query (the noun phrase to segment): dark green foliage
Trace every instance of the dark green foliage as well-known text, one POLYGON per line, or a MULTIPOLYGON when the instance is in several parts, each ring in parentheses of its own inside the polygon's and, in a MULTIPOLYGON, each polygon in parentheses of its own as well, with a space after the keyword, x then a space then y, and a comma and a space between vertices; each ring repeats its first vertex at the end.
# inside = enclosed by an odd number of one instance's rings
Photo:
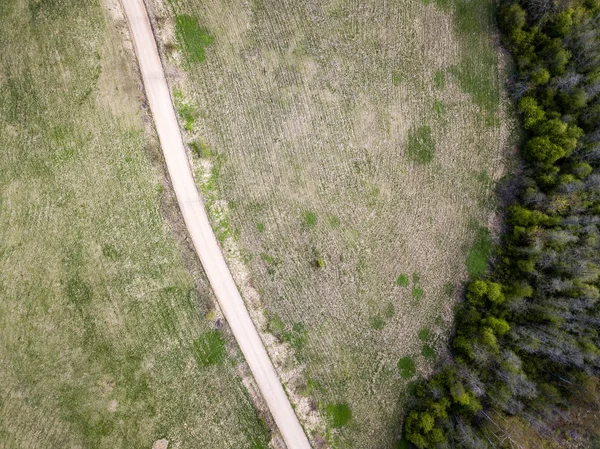
POLYGON ((222 364, 226 356, 225 343, 219 331, 213 330, 205 333, 193 342, 193 352, 199 366, 204 367, 222 364))
MULTIPOLYGON (((498 21, 503 33, 503 41, 515 57, 518 71, 511 83, 526 133, 522 151, 525 169, 519 184, 521 190, 517 201, 506 209, 506 230, 490 270, 484 278, 491 247, 489 233, 483 230, 467 256, 468 270, 472 277, 456 316, 456 334, 451 343, 454 359, 428 381, 415 384, 413 406, 405 421, 405 437, 419 448, 454 447, 489 447, 489 442, 481 427, 488 412, 517 417, 532 428, 539 429, 545 418, 560 408, 568 411, 569 397, 587 376, 600 374, 600 178, 595 172, 600 165, 600 17, 600 2, 581 0, 566 2, 522 0, 502 0, 499 6, 498 21)), ((425 344, 421 355, 434 357, 435 351, 427 343, 428 335, 423 329, 418 335, 425 344)), ((412 360, 408 357, 398 362, 401 372, 409 370, 412 360)), ((478 24, 464 22, 465 29, 478 24)), ((460 81, 460 73, 453 71, 460 81)))
POLYGON ((344 426, 351 420, 352 416, 352 412, 348 404, 344 403, 338 403, 326 406, 325 410, 328 424, 333 428, 339 428, 344 426))
POLYGON ((213 38, 206 29, 202 28, 195 17, 187 15, 177 15, 175 25, 175 34, 181 50, 188 62, 193 63, 203 62, 205 59, 205 49, 212 44, 213 38))

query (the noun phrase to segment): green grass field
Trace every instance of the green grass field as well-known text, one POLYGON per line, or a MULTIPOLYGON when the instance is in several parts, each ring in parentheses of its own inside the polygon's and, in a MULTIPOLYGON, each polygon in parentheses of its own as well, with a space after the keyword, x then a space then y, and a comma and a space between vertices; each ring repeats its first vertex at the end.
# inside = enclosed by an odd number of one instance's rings
POLYGON ((164 185, 157 142, 142 120, 142 98, 136 81, 132 53, 124 47, 124 22, 118 18, 118 3, 107 2, 103 7, 98 0, 12 0, 0 2, 0 268, 0 448, 151 448, 155 440, 167 438, 170 448, 266 449, 270 437, 237 373, 239 355, 226 328, 219 331, 205 317, 211 310, 210 292, 202 271, 172 231, 181 227, 164 185))
POLYGON ((150 0, 172 88, 196 112, 191 123, 180 111, 191 151, 202 141, 204 157, 191 157, 216 230, 257 323, 281 345, 271 344, 270 351, 315 441, 326 440, 330 448, 393 448, 399 436, 408 383, 431 372, 438 354, 444 352, 454 306, 464 279, 485 269, 490 243, 486 229, 494 220, 494 184, 503 174, 509 129, 500 81, 502 74, 491 0, 362 0, 290 1, 150 0), (184 37, 190 16, 196 18, 197 39, 184 37), (428 328, 427 342, 418 338, 421 329, 428 328))

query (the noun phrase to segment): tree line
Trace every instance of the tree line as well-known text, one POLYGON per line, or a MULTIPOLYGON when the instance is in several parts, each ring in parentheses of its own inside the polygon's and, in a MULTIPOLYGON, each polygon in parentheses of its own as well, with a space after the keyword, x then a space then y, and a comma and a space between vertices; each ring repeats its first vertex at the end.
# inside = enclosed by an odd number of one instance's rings
POLYGON ((508 85, 522 119, 525 136, 521 150, 523 170, 513 185, 518 193, 506 212, 504 234, 486 275, 470 281, 456 316, 456 330, 451 345, 451 358, 432 378, 412 386, 412 401, 404 426, 405 438, 418 448, 485 448, 493 446, 486 430, 493 416, 517 416, 539 435, 552 437, 547 418, 558 410, 568 410, 570 394, 588 377, 600 375, 600 0, 504 0, 499 3, 497 17, 505 47, 512 53, 517 68, 508 85))

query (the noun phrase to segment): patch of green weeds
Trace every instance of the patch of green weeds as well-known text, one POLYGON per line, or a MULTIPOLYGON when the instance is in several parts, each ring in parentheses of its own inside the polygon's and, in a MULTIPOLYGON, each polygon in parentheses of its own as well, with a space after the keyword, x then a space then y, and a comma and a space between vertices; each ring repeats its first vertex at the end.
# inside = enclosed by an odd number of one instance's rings
POLYGON ((455 284, 451 282, 446 282, 448 283, 445 283, 443 288, 445 293, 447 296, 451 297, 453 296, 456 289, 456 288, 455 284))
POLYGON ((189 15, 177 15, 175 22, 175 33, 177 41, 182 52, 188 62, 193 63, 203 62, 206 57, 205 51, 212 43, 214 39, 207 30, 199 25, 197 18, 189 15))
POLYGON ((189 132, 193 131, 194 126, 198 113, 194 106, 184 100, 182 92, 180 90, 176 89, 173 94, 175 106, 178 114, 184 124, 184 129, 189 132))
POLYGON ((377 315, 372 317, 369 320, 371 328, 375 330, 381 330, 384 328, 385 324, 385 320, 380 316, 377 315))
POLYGON ((406 356, 399 359, 398 363, 398 367, 400 375, 403 379, 409 379, 413 377, 416 373, 416 369, 415 364, 411 356, 406 356))
POLYGON ((397 278, 396 281, 396 285, 403 287, 407 287, 409 284, 409 279, 408 275, 404 274, 400 274, 397 278))
POLYGON ((434 4, 439 8, 442 10, 447 10, 450 6, 451 0, 423 0, 423 4, 425 5, 434 4))
POLYGON ((304 394, 305 396, 309 396, 316 392, 322 392, 323 388, 319 381, 318 381, 314 379, 308 379, 306 383, 306 387, 302 390, 304 390, 304 394))
POLYGON ((272 334, 277 338, 281 340, 285 331, 285 324, 281 318, 276 314, 269 314, 267 324, 267 331, 272 334))
POLYGON ((425 125, 409 130, 407 152, 408 159, 413 162, 424 164, 431 162, 434 156, 435 147, 431 133, 431 128, 425 125))
POLYGON ((492 246, 491 238, 488 229, 482 227, 479 230, 475 242, 468 252, 466 260, 467 270, 471 277, 477 277, 484 273, 487 268, 492 246))
POLYGON ((439 116, 443 115, 445 111, 445 106, 443 102, 439 100, 435 99, 434 101, 433 108, 435 113, 439 116))
POLYGON ((267 265, 274 265, 276 262, 274 258, 266 253, 261 253, 260 255, 261 259, 267 263, 267 265))
POLYGON ((333 428, 340 428, 344 426, 351 420, 352 416, 352 412, 348 404, 344 403, 337 403, 335 404, 330 404, 325 407, 325 412, 329 426, 333 428))
POLYGON ((413 297, 416 301, 420 301, 423 298, 424 294, 424 290, 420 287, 414 286, 411 292, 411 293, 413 297))
POLYGON ((425 343, 422 347, 421 354, 427 359, 432 360, 436 358, 436 353, 435 349, 431 346, 425 343))
POLYGON ((426 342, 430 340, 431 334, 430 329, 425 327, 420 330, 418 334, 418 337, 421 341, 426 342))
POLYGON ((424 291, 420 283, 420 276, 419 274, 415 272, 412 276, 413 286, 411 293, 413 298, 417 301, 420 301, 424 295, 424 291))
POLYGON ((292 327, 291 331, 287 331, 283 333, 282 338, 283 341, 289 343, 291 347, 295 350, 297 354, 305 347, 307 340, 308 335, 307 331, 302 323, 295 323, 292 327))
POLYGON ((193 342, 193 352, 197 362, 200 367, 205 367, 213 365, 221 365, 226 357, 225 343, 219 331, 212 330, 205 333, 193 342))
POLYGON ((434 74, 433 79, 434 86, 438 89, 441 90, 445 89, 446 85, 446 77, 445 72, 441 70, 437 70, 434 74))
POLYGON ((321 258, 315 258, 312 263, 313 267, 318 268, 316 269, 323 268, 324 268, 326 264, 324 258, 320 257, 321 258))
POLYGON ((399 86, 401 83, 403 79, 403 77, 400 71, 399 70, 396 70, 392 71, 392 82, 394 86, 399 86))
MULTIPOLYGON (((189 144, 190 148, 195 156, 199 158, 208 159, 212 157, 212 153, 208 145, 202 140, 196 140, 189 144)), ((193 121, 191 125, 193 128, 193 121)))
POLYGON ((493 48, 493 43, 489 41, 490 31, 494 26, 494 2, 478 2, 474 3, 470 0, 453 0, 455 14, 454 15, 456 27, 461 42, 462 56, 460 63, 449 70, 456 79, 461 89, 470 95, 474 103, 480 107, 484 113, 483 117, 487 126, 497 126, 499 122, 500 87, 497 78, 497 54, 493 48))
POLYGON ((386 319, 390 319, 394 316, 395 312, 395 309, 393 303, 389 302, 386 307, 383 313, 383 314, 386 319))
POLYGON ((332 215, 328 217, 328 222, 330 226, 332 229, 336 229, 339 228, 340 224, 340 220, 337 216, 333 215, 332 215))
POLYGON ((106 244, 102 246, 102 255, 108 259, 112 261, 115 261, 119 259, 121 255, 121 252, 116 248, 112 245, 106 244))
POLYGON ((66 295, 69 301, 79 308, 86 305, 90 303, 92 298, 92 291, 88 283, 83 280, 78 276, 75 276, 67 281, 66 291, 66 295))
POLYGON ((313 228, 316 226, 317 222, 317 216, 315 212, 307 211, 306 210, 303 214, 303 225, 308 228, 313 228))
POLYGON ((410 449, 410 444, 408 440, 403 436, 400 440, 397 441, 394 449, 410 449))
POLYGON ((265 229, 265 224, 263 223, 257 223, 256 226, 257 231, 263 233, 265 229))

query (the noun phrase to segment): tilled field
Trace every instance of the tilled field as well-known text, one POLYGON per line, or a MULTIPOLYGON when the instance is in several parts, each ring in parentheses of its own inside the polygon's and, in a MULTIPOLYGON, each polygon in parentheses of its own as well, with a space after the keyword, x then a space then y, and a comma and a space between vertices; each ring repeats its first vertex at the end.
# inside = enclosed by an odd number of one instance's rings
POLYGON ((173 231, 181 226, 164 182, 156 139, 143 121, 141 96, 135 73, 133 53, 124 47, 125 30, 116 2, 83 1, 0 1, 0 448, 151 448, 158 439, 170 440, 169 448, 266 448, 269 435, 238 376, 237 351, 226 329, 217 332, 204 315, 213 313, 205 276, 186 249, 181 233, 177 239, 173 231))
POLYGON ((166 4, 150 2, 167 67, 190 147, 199 182, 213 215, 215 228, 237 271, 242 291, 258 291, 264 318, 256 316, 290 392, 314 405, 322 422, 310 424, 315 442, 325 439, 332 447, 392 448, 400 432, 400 421, 408 382, 428 373, 443 353, 453 308, 464 279, 485 267, 489 246, 488 225, 494 222, 494 184, 503 176, 508 130, 502 98, 499 51, 495 44, 491 1, 459 0, 264 1, 178 0, 166 4), (274 335, 284 346, 271 345, 274 335))

